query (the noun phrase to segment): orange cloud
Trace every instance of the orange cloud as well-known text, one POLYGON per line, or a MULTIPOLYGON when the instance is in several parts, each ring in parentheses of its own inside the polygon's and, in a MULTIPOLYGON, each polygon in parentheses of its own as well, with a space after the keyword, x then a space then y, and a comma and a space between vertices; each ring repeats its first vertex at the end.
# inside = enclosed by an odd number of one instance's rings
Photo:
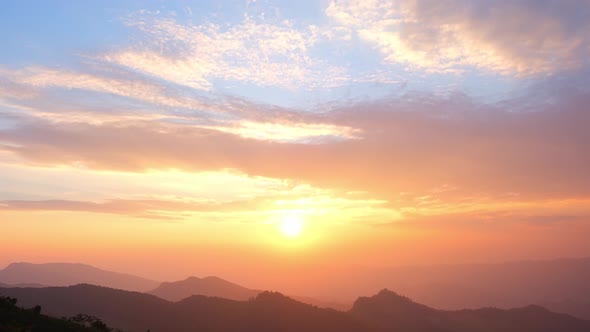
POLYGON ((324 122, 360 130, 360 136, 355 140, 325 142, 313 145, 248 139, 235 134, 188 126, 143 122, 96 125, 76 123, 51 123, 43 120, 23 119, 17 128, 0 129, 0 141, 5 142, 4 149, 36 163, 49 164, 81 164, 92 168, 130 170, 163 169, 205 170, 236 169, 248 174, 280 179, 294 179, 323 188, 337 188, 343 190, 361 190, 392 201, 428 195, 444 200, 477 200, 481 198, 516 197, 534 198, 541 197, 570 198, 588 196, 589 180, 586 169, 588 156, 585 148, 590 140, 584 124, 590 121, 584 107, 589 101, 586 93, 566 98, 553 105, 539 104, 539 109, 528 112, 511 112, 494 107, 478 105, 465 98, 368 104, 335 111, 322 117, 324 122), (438 188, 451 188, 437 193, 438 188))

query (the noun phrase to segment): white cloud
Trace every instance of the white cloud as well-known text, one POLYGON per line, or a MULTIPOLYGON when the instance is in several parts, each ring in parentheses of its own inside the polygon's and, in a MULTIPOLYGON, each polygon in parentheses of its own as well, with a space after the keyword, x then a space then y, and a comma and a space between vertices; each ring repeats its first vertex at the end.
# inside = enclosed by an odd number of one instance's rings
POLYGON ((507 74, 529 75, 554 73, 579 68, 585 64, 590 53, 590 21, 583 19, 575 19, 583 13, 590 14, 590 5, 584 1, 573 0, 566 3, 559 1, 547 1, 541 2, 529 0, 498 2, 458 0, 400 0, 396 1, 380 0, 363 1, 359 0, 331 1, 325 12, 336 24, 353 29, 360 38, 370 43, 382 52, 387 62, 398 63, 433 72, 452 72, 469 67, 507 74))
POLYGON ((68 89, 76 89, 100 92, 122 96, 157 105, 171 107, 194 109, 210 108, 211 105, 206 104, 196 99, 176 97, 168 95, 163 86, 148 81, 136 79, 127 79, 115 76, 110 77, 98 74, 53 69, 41 67, 29 67, 19 71, 6 72, 7 77, 11 78, 13 82, 23 85, 36 88, 47 88, 56 87, 68 89))
POLYGON ((213 80, 238 81, 262 86, 281 87, 290 89, 333 86, 341 84, 345 77, 344 70, 311 56, 309 51, 318 41, 318 28, 313 26, 297 29, 288 20, 274 24, 258 22, 247 16, 242 22, 227 27, 213 24, 189 25, 179 23, 172 19, 131 20, 129 24, 139 29, 147 35, 148 46, 143 45, 104 55, 104 60, 117 64, 160 79, 201 90, 211 90, 213 80))
POLYGON ((205 127, 212 129, 235 134, 245 138, 251 138, 259 140, 263 140, 285 142, 321 142, 331 139, 355 139, 359 138, 360 130, 346 126, 342 126, 330 124, 312 123, 276 122, 257 122, 245 120, 233 124, 217 126, 205 127))
POLYGON ((148 80, 123 78, 116 75, 108 76, 100 74, 58 70, 41 67, 29 67, 24 69, 12 71, 4 70, 5 78, 8 86, 15 85, 9 92, 14 90, 15 96, 22 96, 17 100, 5 100, 0 89, 0 105, 19 111, 14 114, 22 120, 28 116, 54 123, 85 123, 95 125, 107 125, 124 126, 138 124, 154 123, 167 130, 179 130, 183 128, 198 127, 229 133, 246 138, 268 141, 310 143, 323 143, 329 140, 356 139, 360 132, 350 127, 296 120, 305 116, 289 110, 281 110, 280 114, 274 111, 270 114, 265 113, 271 109, 267 106, 252 104, 242 100, 231 99, 206 102, 197 99, 170 95, 164 86, 148 80), (146 106, 138 110, 133 108, 114 104, 108 98, 103 100, 103 108, 71 102, 68 98, 64 99, 57 97, 62 91, 71 89, 85 90, 106 94, 112 94, 146 102, 146 106), (223 112, 218 116, 212 113, 198 114, 175 111, 179 108, 212 110, 223 112), (22 91, 33 91, 28 94, 16 93, 22 91))

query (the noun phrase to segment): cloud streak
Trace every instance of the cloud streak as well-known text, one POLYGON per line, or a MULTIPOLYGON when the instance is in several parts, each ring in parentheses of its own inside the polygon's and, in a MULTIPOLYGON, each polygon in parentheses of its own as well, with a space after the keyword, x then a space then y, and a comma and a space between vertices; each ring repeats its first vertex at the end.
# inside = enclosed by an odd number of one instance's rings
POLYGON ((429 0, 369 1, 346 0, 331 2, 325 13, 335 22, 354 31, 358 37, 370 43, 381 52, 389 63, 402 64, 432 72, 455 72, 473 68, 509 75, 524 75, 551 74, 583 68, 590 54, 590 23, 582 17, 590 15, 590 6, 584 0, 558 1, 541 1, 523 0, 503 2, 453 0, 435 1, 429 0))
POLYGON ((226 27, 211 23, 198 25, 181 24, 170 18, 140 17, 129 18, 128 24, 146 33, 148 44, 104 55, 103 60, 176 84, 207 91, 212 89, 214 80, 236 81, 250 83, 262 86, 282 87, 289 89, 335 86, 343 84, 343 70, 312 56, 308 50, 318 42, 317 27, 311 26, 298 29, 290 21, 282 21, 274 23, 259 22, 248 16, 241 23, 226 27))
POLYGON ((133 171, 176 168, 191 171, 235 169, 247 174, 282 179, 292 179, 326 188, 366 191, 391 200, 399 199, 401 193, 410 193, 414 198, 435 192, 443 200, 464 199, 476 197, 540 198, 586 197, 590 182, 586 169, 590 157, 585 148, 590 142, 585 124, 590 122, 585 106, 590 101, 588 93, 579 92, 550 103, 537 104, 536 110, 515 112, 496 106, 479 104, 464 96, 438 97, 365 103, 334 110, 321 118, 334 126, 359 130, 356 139, 340 141, 325 141, 320 144, 305 144, 245 138, 243 134, 172 124, 155 124, 151 122, 115 123, 96 125, 77 123, 53 123, 37 119, 23 119, 17 127, 0 129, 0 141, 5 142, 4 150, 36 163, 48 165, 63 164, 81 164, 93 168, 133 171))

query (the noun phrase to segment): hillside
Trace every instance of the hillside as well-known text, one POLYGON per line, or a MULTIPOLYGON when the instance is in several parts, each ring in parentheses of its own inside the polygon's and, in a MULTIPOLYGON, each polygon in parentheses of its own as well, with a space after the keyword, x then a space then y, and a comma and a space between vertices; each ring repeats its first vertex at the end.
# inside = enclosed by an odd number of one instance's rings
POLYGON ((387 290, 383 290, 373 297, 362 297, 357 300, 350 312, 354 316, 373 326, 389 331, 422 332, 494 332, 498 331, 509 332, 527 332, 532 331, 541 332, 590 331, 590 321, 581 320, 567 315, 554 313, 538 306, 529 306, 521 308, 505 310, 494 308, 486 308, 471 310, 448 311, 436 310, 414 302, 407 298, 387 290))
POLYGON ((40 304, 46 312, 56 316, 69 316, 84 313, 101 318, 109 325, 133 332, 143 332, 150 328, 152 332, 189 331, 226 332, 230 331, 257 332, 285 331, 328 332, 383 332, 390 331, 423 332, 486 332, 490 331, 523 332, 590 332, 590 322, 551 312, 540 307, 531 306, 518 309, 505 310, 488 308, 473 310, 445 311, 433 309, 386 290, 374 296, 358 298, 350 312, 341 312, 329 309, 323 309, 302 303, 277 293, 263 292, 248 301, 241 301, 201 296, 192 296, 178 302, 170 302, 151 295, 88 285, 77 285, 68 287, 0 289, 0 294, 14 297, 27 306, 40 304))
POLYGON ((0 289, 0 294, 17 298, 26 305, 40 304, 49 313, 55 316, 70 316, 83 313, 102 318, 108 325, 118 327, 125 331, 144 332, 150 328, 152 332, 212 331, 255 331, 259 332, 284 331, 294 331, 324 332, 331 331, 352 332, 371 331, 372 329, 345 313, 329 309, 322 309, 301 303, 276 293, 263 292, 250 301, 236 301, 225 299, 200 296, 193 296, 176 303, 163 300, 152 295, 88 285, 79 285, 67 287, 53 287, 38 289, 15 288, 7 289, 0 289))
POLYGON ((29 309, 25 309, 17 306, 17 300, 5 297, 0 297, 0 331, 5 332, 35 332, 39 331, 46 332, 108 332, 113 330, 99 320, 86 316, 81 316, 70 319, 60 319, 48 316, 41 313, 42 308, 38 306, 29 309))

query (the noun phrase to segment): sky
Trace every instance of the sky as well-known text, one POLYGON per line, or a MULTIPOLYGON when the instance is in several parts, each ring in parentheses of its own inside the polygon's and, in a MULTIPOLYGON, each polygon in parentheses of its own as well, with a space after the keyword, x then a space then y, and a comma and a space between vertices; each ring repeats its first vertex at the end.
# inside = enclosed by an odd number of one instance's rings
POLYGON ((486 1, 481 0, 219 1, 7 1, 0 5, 0 267, 15 261, 44 262, 81 262, 165 281, 213 274, 257 288, 274 287, 299 292, 307 282, 329 279, 348 269, 377 269, 393 266, 543 259, 590 256, 590 49, 590 3, 584 0, 544 0, 486 1))

